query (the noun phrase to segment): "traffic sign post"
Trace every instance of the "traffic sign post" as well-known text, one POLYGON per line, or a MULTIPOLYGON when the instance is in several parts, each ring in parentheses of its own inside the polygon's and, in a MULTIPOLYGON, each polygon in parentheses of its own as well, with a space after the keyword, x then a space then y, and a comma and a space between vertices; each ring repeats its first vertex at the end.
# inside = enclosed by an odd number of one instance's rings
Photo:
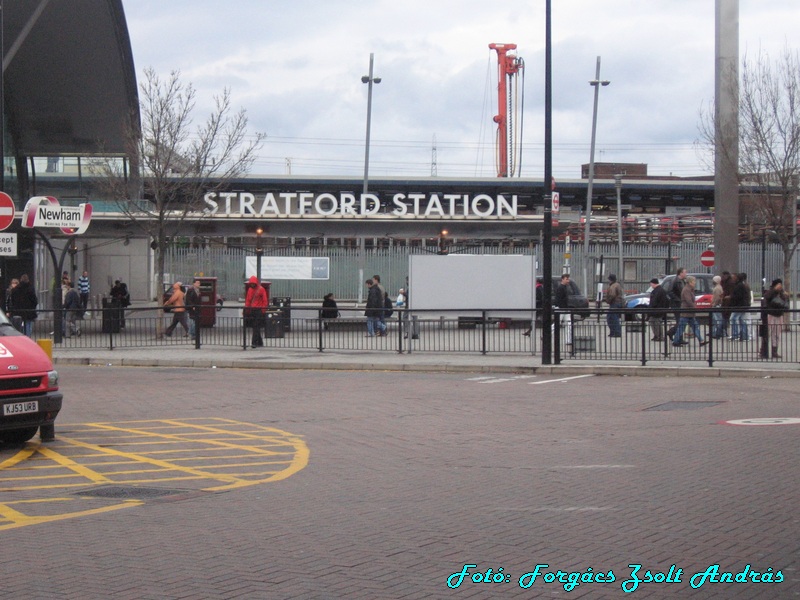
POLYGON ((708 267, 713 267, 715 263, 715 254, 713 250, 705 250, 700 256, 700 261, 703 266, 708 267))
POLYGON ((15 205, 13 199, 6 193, 0 191, 0 231, 6 230, 12 223, 15 217, 16 211, 15 205))

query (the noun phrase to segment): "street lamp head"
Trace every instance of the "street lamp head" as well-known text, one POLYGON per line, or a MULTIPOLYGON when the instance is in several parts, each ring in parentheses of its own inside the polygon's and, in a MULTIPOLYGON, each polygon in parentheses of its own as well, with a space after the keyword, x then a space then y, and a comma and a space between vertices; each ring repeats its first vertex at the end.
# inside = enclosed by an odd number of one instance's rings
POLYGON ((604 87, 609 85, 611 81, 607 80, 592 80, 588 82, 591 86, 596 87, 599 85, 604 86, 604 87))
POLYGON ((365 76, 367 75, 363 76, 362 75, 361 82, 365 84, 369 83, 370 79, 369 76, 365 76))
POLYGON ((372 79, 375 84, 379 84, 381 82, 381 78, 377 77, 372 79))

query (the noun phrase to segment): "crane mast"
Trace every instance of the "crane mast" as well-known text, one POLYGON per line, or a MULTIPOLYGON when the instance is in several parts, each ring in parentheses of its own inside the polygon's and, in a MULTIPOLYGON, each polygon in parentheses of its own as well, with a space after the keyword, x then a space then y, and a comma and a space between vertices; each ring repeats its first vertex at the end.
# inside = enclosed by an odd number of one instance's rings
POLYGON ((490 43, 489 48, 497 52, 498 68, 498 114, 494 116, 493 121, 497 123, 496 160, 498 177, 507 177, 515 175, 518 140, 521 129, 521 116, 517 118, 521 113, 518 90, 518 80, 520 72, 524 70, 524 61, 511 52, 517 49, 517 44, 510 44, 490 43))

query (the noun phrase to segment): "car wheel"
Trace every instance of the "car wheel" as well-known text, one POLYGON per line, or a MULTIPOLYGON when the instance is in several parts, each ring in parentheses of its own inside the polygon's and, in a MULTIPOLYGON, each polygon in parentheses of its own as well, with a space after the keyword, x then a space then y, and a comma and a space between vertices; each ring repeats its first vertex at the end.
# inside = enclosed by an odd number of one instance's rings
POLYGON ((26 442, 32 438, 36 433, 39 428, 35 426, 15 430, 0 432, 0 438, 4 443, 11 444, 21 444, 26 442))

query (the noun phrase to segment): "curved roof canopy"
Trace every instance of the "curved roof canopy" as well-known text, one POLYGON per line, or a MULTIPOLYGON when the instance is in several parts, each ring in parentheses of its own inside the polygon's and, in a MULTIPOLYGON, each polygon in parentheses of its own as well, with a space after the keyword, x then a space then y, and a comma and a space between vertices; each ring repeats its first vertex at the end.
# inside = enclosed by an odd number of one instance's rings
POLYGON ((62 154, 125 154, 127 149, 125 140, 132 127, 139 128, 137 87, 131 46, 121 0, 4 0, 2 4, 4 97, 7 122, 17 156, 35 156, 62 154))

